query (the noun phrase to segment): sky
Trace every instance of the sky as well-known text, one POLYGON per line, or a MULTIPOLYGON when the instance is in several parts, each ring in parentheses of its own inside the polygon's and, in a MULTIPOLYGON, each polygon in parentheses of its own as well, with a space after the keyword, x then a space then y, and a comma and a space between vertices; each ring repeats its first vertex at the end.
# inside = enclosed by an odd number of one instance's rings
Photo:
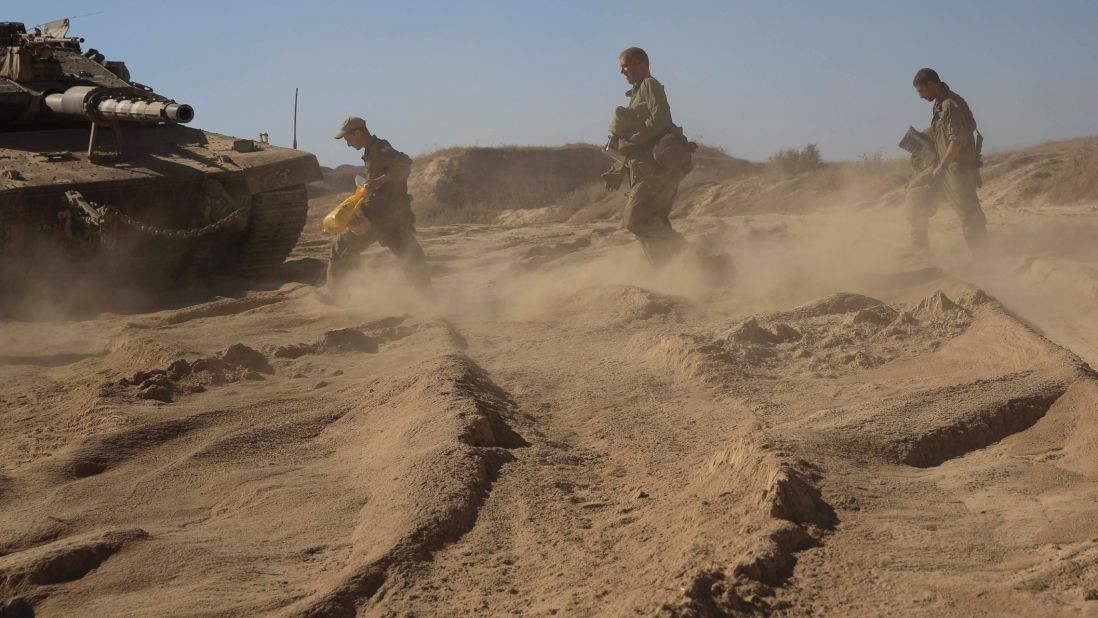
POLYGON ((550 145, 579 142, 603 143, 613 107, 626 103, 627 84, 618 72, 618 53, 628 46, 643 46, 652 58, 652 74, 666 86, 674 119, 693 138, 747 159, 763 160, 780 149, 816 143, 829 161, 903 155, 895 146, 909 125, 928 126, 931 105, 917 98, 910 82, 917 69, 928 65, 971 104, 989 152, 1098 132, 1098 0, 896 1, 607 1, 417 2, 238 0, 156 3, 119 0, 37 0, 4 12, 3 19, 33 24, 74 15, 71 33, 111 58, 125 61, 134 79, 196 109, 195 127, 252 139, 267 131, 273 144, 292 144, 294 88, 299 89, 298 147, 316 153, 325 166, 357 162, 357 154, 332 138, 344 116, 361 115, 372 131, 412 156, 449 146, 550 145))

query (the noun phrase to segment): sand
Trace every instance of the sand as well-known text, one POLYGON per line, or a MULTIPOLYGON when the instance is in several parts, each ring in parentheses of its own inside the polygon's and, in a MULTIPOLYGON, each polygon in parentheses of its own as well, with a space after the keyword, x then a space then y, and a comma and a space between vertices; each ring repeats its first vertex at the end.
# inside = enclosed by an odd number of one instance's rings
MULTIPOLYGON (((1025 184, 1025 165, 1048 165, 1048 156, 1015 164, 985 187, 993 242, 989 257, 974 264, 961 244, 957 222, 944 210, 934 221, 935 252, 928 261, 908 258, 891 169, 879 170, 873 182, 834 183, 836 168, 805 177, 708 179, 688 190, 676 224, 698 246, 730 252, 736 273, 722 280, 690 254, 663 272, 650 271, 633 239, 613 221, 522 217, 520 203, 494 224, 448 224, 420 230, 438 287, 436 302, 417 296, 384 250, 369 251, 345 302, 336 303, 314 284, 327 248, 317 224, 327 202, 322 197, 282 279, 260 289, 158 310, 74 315, 20 313, 0 326, 0 616, 103 615, 135 616, 730 615, 1098 616, 1098 379, 1088 363, 1098 362, 1097 204, 1084 194, 1067 203, 1043 190, 1014 201, 1004 183, 1025 184)), ((1045 150, 1063 158, 1084 147, 1075 142, 1045 150)), ((1021 151, 993 160, 1004 165, 1036 155, 1021 151)))

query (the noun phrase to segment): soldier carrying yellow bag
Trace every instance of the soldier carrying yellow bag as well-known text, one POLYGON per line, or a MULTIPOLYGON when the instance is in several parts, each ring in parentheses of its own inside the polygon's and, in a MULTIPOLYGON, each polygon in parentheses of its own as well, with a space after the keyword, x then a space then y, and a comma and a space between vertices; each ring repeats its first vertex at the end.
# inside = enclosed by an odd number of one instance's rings
POLYGON ((400 261, 405 276, 420 291, 429 293, 431 288, 430 276, 424 253, 415 236, 415 216, 411 209, 411 197, 408 192, 407 183, 412 161, 407 155, 393 148, 389 142, 370 134, 362 117, 348 117, 343 122, 335 139, 344 139, 349 147, 363 151, 362 158, 366 167, 366 180, 356 193, 332 213, 332 222, 325 221, 325 226, 333 232, 340 232, 334 241, 328 267, 328 283, 335 286, 354 265, 358 257, 375 242, 389 249, 400 261), (346 217, 347 213, 354 213, 347 221, 336 221, 346 217), (355 208, 354 203, 361 199, 361 205, 355 208))

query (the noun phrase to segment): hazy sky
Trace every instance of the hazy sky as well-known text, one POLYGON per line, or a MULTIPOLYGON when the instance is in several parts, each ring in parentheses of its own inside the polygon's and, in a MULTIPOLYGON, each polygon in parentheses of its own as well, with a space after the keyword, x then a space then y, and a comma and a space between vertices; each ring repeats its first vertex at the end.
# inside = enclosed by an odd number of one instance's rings
POLYGON ((927 126, 931 107, 916 97, 910 83, 916 69, 930 65, 971 104, 990 150, 1098 132, 1098 0, 993 1, 669 2, 665 0, 517 2, 202 0, 157 3, 115 0, 36 0, 5 11, 4 18, 31 23, 101 11, 73 21, 73 31, 110 58, 126 61, 135 79, 196 108, 195 126, 249 138, 266 130, 276 144, 291 144, 293 88, 300 87, 299 146, 316 153, 324 164, 356 163, 356 154, 331 138, 343 116, 362 115, 372 130, 412 155, 444 146, 602 142, 613 106, 624 103, 627 85, 617 71, 617 53, 636 44, 650 52, 653 74, 666 85, 675 119, 691 136, 750 159, 764 159, 779 148, 818 143, 826 159, 854 159, 865 153, 902 154, 894 147, 908 125, 927 126))

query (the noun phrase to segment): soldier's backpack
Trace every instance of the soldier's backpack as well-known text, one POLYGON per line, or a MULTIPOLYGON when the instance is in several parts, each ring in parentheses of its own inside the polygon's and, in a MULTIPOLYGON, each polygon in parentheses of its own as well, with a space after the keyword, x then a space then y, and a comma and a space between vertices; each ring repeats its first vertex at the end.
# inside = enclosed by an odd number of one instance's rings
POLYGON ((692 170, 692 153, 697 150, 697 144, 688 140, 685 136, 681 127, 674 126, 660 137, 653 148, 653 157, 658 166, 666 170, 681 170, 684 174, 692 170))

